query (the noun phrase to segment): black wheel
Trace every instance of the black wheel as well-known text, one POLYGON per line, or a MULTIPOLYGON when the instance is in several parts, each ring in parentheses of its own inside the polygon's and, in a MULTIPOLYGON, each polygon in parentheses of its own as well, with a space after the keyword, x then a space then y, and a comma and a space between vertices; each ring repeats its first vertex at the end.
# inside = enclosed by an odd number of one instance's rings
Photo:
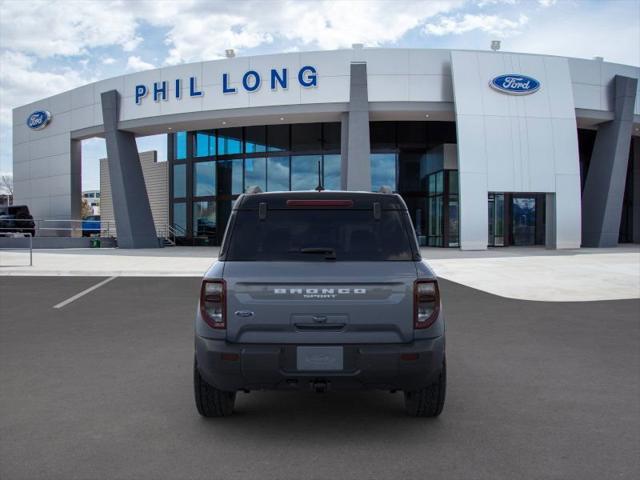
POLYGON ((430 385, 420 390, 407 392, 404 392, 405 398, 405 407, 407 414, 417 417, 436 417, 440 415, 444 406, 446 390, 446 360, 444 360, 441 371, 436 380, 430 385))
POLYGON ((220 417, 232 415, 236 396, 236 392, 228 392, 217 389, 206 382, 199 373, 196 363, 194 359, 194 389, 196 406, 199 414, 205 417, 220 417))

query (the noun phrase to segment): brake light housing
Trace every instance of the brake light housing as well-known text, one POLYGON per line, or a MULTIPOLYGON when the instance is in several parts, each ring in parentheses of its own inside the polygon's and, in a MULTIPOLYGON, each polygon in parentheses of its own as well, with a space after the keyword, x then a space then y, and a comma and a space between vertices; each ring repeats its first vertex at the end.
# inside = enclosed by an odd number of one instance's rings
POLYGON ((202 318, 211 328, 218 329, 226 329, 226 282, 221 279, 204 279, 201 286, 200 303, 200 310, 202 318))
POLYGON ((414 284, 414 329, 425 329, 430 327, 437 319, 440 307, 440 295, 437 280, 433 279, 427 280, 416 280, 414 284))

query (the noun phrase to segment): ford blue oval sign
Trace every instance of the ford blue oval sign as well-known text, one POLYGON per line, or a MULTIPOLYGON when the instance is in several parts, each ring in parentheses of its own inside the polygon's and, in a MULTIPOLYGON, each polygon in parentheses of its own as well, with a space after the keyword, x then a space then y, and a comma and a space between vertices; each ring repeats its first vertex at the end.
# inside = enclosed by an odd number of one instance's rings
POLYGON ((30 114, 26 122, 28 127, 34 130, 39 130, 44 128, 48 125, 51 120, 52 116, 50 112, 43 110, 39 110, 41 111, 36 111, 30 114))
POLYGON ((490 86, 494 89, 506 94, 517 95, 524 95, 531 94, 539 90, 541 85, 539 81, 529 76, 517 74, 504 74, 506 75, 501 75, 494 78, 490 81, 490 86))

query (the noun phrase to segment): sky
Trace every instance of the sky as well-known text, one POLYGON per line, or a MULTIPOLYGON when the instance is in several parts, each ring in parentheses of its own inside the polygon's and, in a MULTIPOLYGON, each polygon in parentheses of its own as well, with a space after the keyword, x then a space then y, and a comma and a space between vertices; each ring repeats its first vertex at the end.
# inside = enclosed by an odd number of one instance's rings
MULTIPOLYGON (((586 58, 600 56, 611 62, 640 66, 640 0, 231 0, 74 0, 60 1, 0 0, 0 174, 12 173, 12 108, 95 81, 128 73, 170 65, 223 58, 225 49, 233 48, 238 56, 301 51, 347 48, 357 42, 372 47, 488 49, 492 39, 501 40, 503 51, 547 54, 586 58)), ((103 139, 83 141, 83 190, 99 188, 98 159, 106 156, 103 139)), ((139 139, 139 150, 158 149, 160 159, 166 158, 166 141, 163 135, 139 139)))

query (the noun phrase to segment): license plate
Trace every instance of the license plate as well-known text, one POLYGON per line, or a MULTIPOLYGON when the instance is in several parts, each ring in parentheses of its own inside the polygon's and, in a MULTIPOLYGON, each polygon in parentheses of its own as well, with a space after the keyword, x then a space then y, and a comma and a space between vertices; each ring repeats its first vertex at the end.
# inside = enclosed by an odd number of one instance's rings
POLYGON ((299 346, 297 349, 297 369, 301 371, 336 371, 343 370, 343 347, 339 346, 299 346))

